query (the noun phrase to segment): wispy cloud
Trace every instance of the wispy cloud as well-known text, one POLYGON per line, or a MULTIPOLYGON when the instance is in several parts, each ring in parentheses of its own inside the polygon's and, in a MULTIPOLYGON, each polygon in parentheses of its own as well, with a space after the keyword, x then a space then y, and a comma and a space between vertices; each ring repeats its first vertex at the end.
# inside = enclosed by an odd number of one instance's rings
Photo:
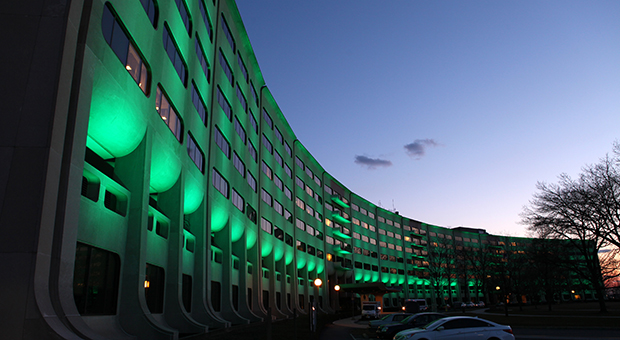
POLYGON ((364 156, 356 155, 355 158, 355 163, 359 164, 360 165, 368 167, 368 169, 374 169, 378 167, 387 167, 392 166, 392 161, 376 158, 372 158, 364 156))
POLYGON ((427 148, 441 146, 441 144, 432 139, 416 139, 413 143, 407 144, 404 147, 408 155, 415 158, 417 160, 421 159, 421 157, 425 155, 427 148))

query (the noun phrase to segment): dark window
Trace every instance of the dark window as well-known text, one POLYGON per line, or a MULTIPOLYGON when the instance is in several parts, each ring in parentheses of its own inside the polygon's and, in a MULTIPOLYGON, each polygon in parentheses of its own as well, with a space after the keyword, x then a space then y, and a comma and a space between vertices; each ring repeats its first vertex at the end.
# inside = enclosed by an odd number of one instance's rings
POLYGON ((249 78, 248 76, 248 72, 244 62, 243 61, 240 55, 238 55, 238 64, 241 70, 243 75, 246 82, 248 82, 249 78))
POLYGON ((234 53, 236 49, 235 42, 229 27, 225 19, 223 13, 221 16, 222 20, 221 21, 221 26, 228 41, 232 49, 233 53, 234 53))
POLYGON ((111 6, 108 2, 104 8, 102 19, 102 31, 105 39, 131 76, 145 94, 148 95, 150 87, 150 77, 147 66, 135 45, 130 40, 121 22, 112 11, 111 6))
POLYGON ((291 235, 287 233, 285 235, 285 243, 290 246, 293 246, 293 239, 291 235))
POLYGON ((206 106, 197 88, 196 84, 192 81, 192 95, 191 93, 192 102, 204 125, 206 122, 206 106))
POLYGON ((104 198, 104 206, 108 209, 124 217, 126 213, 126 206, 127 200, 125 196, 120 194, 111 192, 106 190, 104 198))
POLYGON ((171 62, 184 86, 188 85, 187 84, 187 68, 182 58, 176 43, 169 29, 167 24, 165 22, 165 28, 163 31, 163 44, 167 54, 171 62))
POLYGON ((239 308, 239 289, 238 285, 232 285, 232 296, 233 308, 236 310, 240 309, 239 308))
POLYGON ((163 268, 146 263, 146 276, 144 285, 145 287, 145 297, 150 313, 163 313, 165 280, 165 272, 163 268))
POLYGON ((221 286, 220 282, 215 281, 211 281, 211 303, 214 311, 219 312, 221 309, 221 286))
POLYGON ((184 1, 182 0, 175 0, 176 5, 179 11, 181 18, 186 29, 189 35, 191 36, 191 17, 184 1))
POLYGON ((188 131, 187 148, 188 154, 198 168, 201 172, 204 172, 204 155, 202 151, 197 144, 195 140, 188 131))
POLYGON ((148 17, 150 22, 152 23, 153 27, 156 27, 156 24, 158 16, 158 10, 154 0, 141 0, 141 3, 148 17))
POLYGON ((218 171, 217 172, 214 167, 212 177, 213 175, 213 184, 215 188, 227 198, 229 197, 228 191, 229 185, 228 183, 218 171))
POLYGON ((118 295, 118 290, 120 271, 120 258, 117 254, 98 248, 77 242, 76 250, 73 287, 74 300, 79 313, 83 315, 112 315, 116 314, 118 295))
POLYGON ((246 112, 248 108, 247 101, 241 89, 240 88, 238 82, 237 84, 236 91, 237 97, 243 108, 243 111, 246 112))
POLYGON ((269 310, 270 307, 269 292, 268 290, 263 290, 263 305, 265 309, 269 310))
POLYGON ((235 115, 234 127, 236 132, 243 142, 245 145, 246 141, 246 132, 239 120, 235 115))
POLYGON ((192 287, 192 277, 188 275, 184 274, 183 273, 182 280, 182 293, 183 305, 185 309, 188 313, 191 312, 192 287))
POLYGON ((199 0, 199 4, 202 17, 210 40, 212 41, 212 27, 211 23, 209 19, 208 13, 204 4, 204 0, 199 0))
POLYGON ((217 126, 215 126, 214 137, 215 141, 218 146, 226 156, 229 160, 230 158, 230 144, 226 139, 222 133, 217 126))
POLYGON ((207 63, 206 53, 205 53, 199 38, 197 34, 195 42, 195 49, 197 57, 208 83, 210 83, 210 70, 208 62, 207 63))
POLYGON ((230 122, 231 119, 232 121, 232 107, 228 101, 226 97, 219 86, 218 85, 218 89, 217 100, 219 105, 222 109, 228 118, 230 122))
POLYGON ((92 176, 88 176, 89 178, 83 175, 82 184, 82 190, 81 192, 82 196, 86 197, 92 201, 97 202, 99 197, 100 185, 99 181, 96 177, 92 176))
POLYGON ((224 53, 220 50, 219 58, 220 66, 221 66, 223 71, 227 77, 232 87, 233 85, 234 87, 234 77, 232 69, 225 56, 224 57, 224 53))
POLYGON ((253 128, 256 134, 257 132, 258 134, 258 127, 257 122, 251 110, 249 112, 250 121, 253 128))
POLYGON ((270 116, 266 110, 264 109, 263 108, 262 114, 263 118, 267 124, 270 128, 273 128, 273 122, 270 116))

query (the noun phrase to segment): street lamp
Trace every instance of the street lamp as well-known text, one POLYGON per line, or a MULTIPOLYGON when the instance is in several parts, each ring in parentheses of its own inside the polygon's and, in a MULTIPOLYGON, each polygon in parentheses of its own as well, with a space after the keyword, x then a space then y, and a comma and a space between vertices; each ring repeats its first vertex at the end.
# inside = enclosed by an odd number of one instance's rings
POLYGON ((339 290, 340 292, 341 287, 339 285, 335 285, 334 288, 334 290, 338 292, 339 290))

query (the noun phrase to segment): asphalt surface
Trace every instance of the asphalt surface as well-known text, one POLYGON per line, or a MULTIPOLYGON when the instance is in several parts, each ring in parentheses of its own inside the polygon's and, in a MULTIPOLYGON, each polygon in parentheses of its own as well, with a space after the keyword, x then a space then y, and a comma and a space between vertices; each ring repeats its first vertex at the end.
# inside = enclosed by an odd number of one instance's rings
MULTIPOLYGON (((513 328, 514 335, 516 340, 587 340, 591 339, 602 340, 620 340, 620 329, 600 329, 592 328, 588 329, 554 328, 548 328, 544 329, 536 328, 513 328)), ((372 334, 370 337, 363 331, 368 328, 367 323, 359 321, 359 316, 356 317, 339 320, 326 326, 320 334, 320 340, 351 340, 372 339, 372 334)), ((570 320, 567 319, 567 328, 570 324, 570 320)))

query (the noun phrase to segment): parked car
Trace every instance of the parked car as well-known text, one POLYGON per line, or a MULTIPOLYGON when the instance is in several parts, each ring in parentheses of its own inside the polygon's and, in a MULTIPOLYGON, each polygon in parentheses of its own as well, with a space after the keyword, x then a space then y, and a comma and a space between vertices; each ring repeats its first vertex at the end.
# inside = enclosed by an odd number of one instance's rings
POLYGON ((438 319, 442 318, 447 317, 447 315, 438 313, 419 313, 410 316, 399 322, 391 323, 382 325, 377 328, 377 337, 383 338, 392 339, 396 333, 405 330, 418 327, 422 327, 438 319))
POLYGON ((488 339, 511 340, 515 339, 512 330, 510 326, 502 325, 481 318, 464 316, 456 316, 454 317, 448 317, 437 320, 421 328, 414 328, 397 333, 393 340, 416 340, 423 339, 430 340, 453 339, 488 339))
POLYGON ((393 313, 391 314, 387 314, 379 319, 375 320, 369 321, 369 326, 371 329, 375 329, 382 325, 397 322, 399 322, 403 320, 409 316, 413 314, 409 313, 393 313))
POLYGON ((485 305, 484 301, 480 301, 475 305, 478 307, 485 307, 485 305))

